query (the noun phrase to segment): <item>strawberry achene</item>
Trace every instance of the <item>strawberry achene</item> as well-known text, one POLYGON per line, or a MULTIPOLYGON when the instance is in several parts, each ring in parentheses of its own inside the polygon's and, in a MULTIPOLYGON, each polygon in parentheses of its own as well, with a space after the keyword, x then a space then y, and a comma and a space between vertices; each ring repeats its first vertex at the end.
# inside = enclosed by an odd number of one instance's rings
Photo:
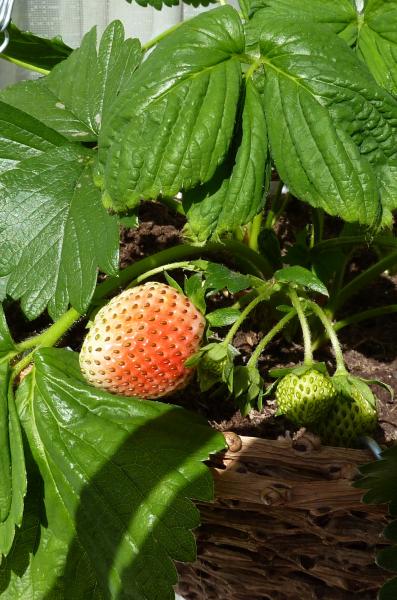
POLYGON ((163 396, 183 387, 188 382, 193 370, 184 366, 185 361, 198 350, 202 340, 205 324, 205 319, 188 298, 168 285, 152 282, 123 291, 98 312, 83 344, 80 355, 80 366, 85 377, 92 385, 116 394, 151 399, 163 396))

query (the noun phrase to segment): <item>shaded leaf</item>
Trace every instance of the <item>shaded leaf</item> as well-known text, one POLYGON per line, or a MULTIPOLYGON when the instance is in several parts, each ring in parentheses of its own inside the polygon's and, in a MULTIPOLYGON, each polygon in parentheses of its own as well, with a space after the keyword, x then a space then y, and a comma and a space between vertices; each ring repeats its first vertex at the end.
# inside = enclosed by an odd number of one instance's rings
POLYGON ((26 477, 23 445, 19 421, 15 406, 13 394, 8 394, 9 376, 9 364, 1 364, 0 369, 0 441, 1 445, 0 462, 0 564, 2 556, 8 554, 12 546, 16 526, 21 525, 24 506, 24 498, 26 491, 26 477))
POLYGON ((26 113, 0 101, 0 174, 5 171, 14 167, 22 160, 40 155, 44 152, 54 149, 62 144, 66 143, 66 139, 54 131, 45 126, 40 122, 26 113))
MULTIPOLYGON (((132 598, 151 600, 171 600, 176 579, 176 571, 171 559, 188 561, 195 558, 194 538, 189 530, 199 524, 199 514, 187 497, 208 501, 212 496, 212 477, 202 462, 211 453, 225 448, 224 437, 210 428, 201 418, 182 409, 162 403, 118 397, 93 388, 83 381, 78 365, 78 355, 65 350, 45 349, 36 354, 34 372, 25 379, 19 389, 17 399, 21 420, 44 482, 44 499, 48 526, 58 540, 68 547, 68 556, 58 552, 58 568, 56 573, 44 569, 55 587, 64 586, 69 595, 78 574, 86 567, 88 576, 95 586, 86 598, 116 598, 125 589, 132 598), (62 581, 56 579, 60 570, 63 574, 62 581)), ((36 597, 30 580, 26 596, 16 596, 15 600, 36 597)), ((39 540, 38 552, 44 558, 48 552, 39 540)))
POLYGON ((15 299, 21 299, 23 311, 31 319, 39 315, 47 306, 51 316, 57 319, 68 307, 69 302, 80 312, 84 312, 92 296, 96 283, 98 267, 109 274, 116 273, 118 266, 118 226, 117 219, 108 215, 101 204, 100 194, 93 184, 90 165, 93 153, 78 146, 69 145, 19 163, 17 168, 6 172, 0 178, 0 275, 9 275, 6 292, 15 299))
POLYGON ((211 290, 214 292, 220 291, 226 289, 231 293, 236 293, 250 287, 251 282, 249 277, 228 269, 225 265, 209 262, 206 269, 206 286, 207 290, 211 290))
MULTIPOLYGON (((218 236, 225 232, 231 231, 251 221, 256 214, 263 208, 266 189, 268 185, 268 173, 270 166, 268 149, 267 130, 261 96, 250 78, 246 84, 246 89, 242 120, 241 142, 235 157, 235 163, 230 173, 221 171, 219 181, 210 181, 208 185, 192 189, 189 193, 184 195, 184 205, 188 220, 189 233, 201 242, 213 236, 218 236)), ((230 161, 234 160, 233 156, 230 161)))
POLYGON ((73 141, 96 141, 102 122, 119 92, 129 85, 134 71, 140 62, 141 54, 139 41, 134 39, 124 40, 124 29, 120 21, 114 21, 105 30, 97 51, 97 39, 96 28, 91 29, 84 37, 80 48, 76 50, 65 60, 54 68, 49 75, 38 80, 21 82, 0 92, 0 98, 35 117, 73 141))
POLYGON ((163 39, 135 73, 130 89, 120 95, 113 107, 112 117, 104 124, 99 141, 98 181, 102 181, 105 205, 119 212, 134 206, 142 199, 156 198, 160 195, 173 196, 183 188, 187 189, 210 179, 226 155, 233 132, 241 79, 241 67, 235 55, 243 51, 244 44, 242 26, 238 13, 228 5, 206 12, 184 23, 171 35, 163 39))
POLYGON ((329 296, 328 290, 323 283, 317 276, 307 269, 298 265, 286 267, 275 272, 274 277, 279 282, 298 285, 303 287, 311 291, 320 293, 326 296, 329 296))
POLYGON ((397 596, 397 577, 396 577, 384 584, 382 588, 379 593, 379 600, 394 600, 397 596))
POLYGON ((51 39, 43 38, 26 31, 22 31, 12 24, 8 28, 10 38, 8 46, 0 56, 4 58, 24 64, 45 70, 51 70, 55 65, 64 60, 71 54, 72 49, 64 43, 60 37, 56 37, 51 39))
POLYGON ((15 345, 9 330, 8 326, 2 305, 0 303, 0 362, 11 352, 15 351, 15 345))

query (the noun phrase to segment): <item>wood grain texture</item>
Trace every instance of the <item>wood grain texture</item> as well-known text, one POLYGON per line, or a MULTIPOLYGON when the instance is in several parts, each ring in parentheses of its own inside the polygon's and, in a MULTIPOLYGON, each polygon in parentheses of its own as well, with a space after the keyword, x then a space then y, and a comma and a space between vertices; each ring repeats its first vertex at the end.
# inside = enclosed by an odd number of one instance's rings
POLYGON ((188 600, 352 600, 375 600, 379 588, 388 574, 375 565, 375 552, 386 545, 382 532, 389 519, 386 506, 369 506, 361 503, 362 491, 351 486, 358 473, 359 466, 373 460, 372 453, 362 450, 322 447, 315 436, 304 433, 296 439, 269 440, 225 434, 230 449, 221 456, 215 457, 212 468, 215 480, 215 503, 200 505, 202 525, 197 532, 198 560, 194 565, 179 565, 179 592, 188 600))

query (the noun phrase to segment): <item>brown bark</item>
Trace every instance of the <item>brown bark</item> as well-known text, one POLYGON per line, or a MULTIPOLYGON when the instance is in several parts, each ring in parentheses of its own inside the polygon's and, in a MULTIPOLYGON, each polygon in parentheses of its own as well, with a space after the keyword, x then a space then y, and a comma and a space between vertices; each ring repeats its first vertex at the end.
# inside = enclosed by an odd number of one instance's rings
POLYGON ((362 600, 375 600, 378 590, 387 577, 387 573, 375 565, 375 552, 387 544, 381 534, 389 519, 386 506, 372 506, 361 503, 362 491, 351 485, 358 474, 358 466, 374 460, 369 451, 322 447, 314 436, 304 433, 297 439, 268 440, 225 434, 230 448, 222 457, 217 457, 213 467, 216 499, 214 503, 200 505, 202 525, 197 532, 198 559, 194 565, 179 565, 180 578, 179 591, 188 600, 348 600, 355 598, 362 600))

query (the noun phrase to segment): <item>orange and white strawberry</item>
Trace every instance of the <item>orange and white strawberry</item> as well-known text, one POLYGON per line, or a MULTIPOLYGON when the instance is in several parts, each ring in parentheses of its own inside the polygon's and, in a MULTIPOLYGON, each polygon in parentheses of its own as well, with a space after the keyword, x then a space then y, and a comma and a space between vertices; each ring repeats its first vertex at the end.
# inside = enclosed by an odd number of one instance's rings
POLYGON ((197 351, 201 343, 205 326, 205 319, 188 298, 168 285, 155 282, 151 282, 126 290, 114 298, 98 312, 83 344, 80 355, 80 365, 83 374, 92 385, 115 394, 151 399, 162 397, 185 386, 194 370, 185 366, 185 361, 197 351))

